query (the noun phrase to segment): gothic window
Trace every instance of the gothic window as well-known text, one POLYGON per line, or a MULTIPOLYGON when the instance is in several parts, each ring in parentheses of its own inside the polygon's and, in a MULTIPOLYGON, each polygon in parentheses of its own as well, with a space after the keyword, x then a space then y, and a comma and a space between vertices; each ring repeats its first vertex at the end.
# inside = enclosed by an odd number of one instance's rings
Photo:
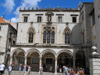
POLYGON ((46 43, 46 31, 44 31, 43 36, 43 43, 46 43))
POLYGON ((29 43, 33 43, 33 33, 31 32, 29 32, 29 43))
POLYGON ((55 30, 54 32, 55 28, 53 27, 44 27, 43 30, 44 28, 43 37, 43 43, 46 44, 54 44, 55 42, 55 30))
POLYGON ((65 42, 65 44, 70 44, 71 32, 69 28, 67 26, 64 32, 65 42))
POLYGON ((34 35, 34 28, 32 27, 30 27, 28 32, 29 38, 28 36, 28 41, 29 43, 33 43, 34 35))
POLYGON ((53 44, 55 40, 55 32, 53 30, 52 34, 51 43, 53 44))

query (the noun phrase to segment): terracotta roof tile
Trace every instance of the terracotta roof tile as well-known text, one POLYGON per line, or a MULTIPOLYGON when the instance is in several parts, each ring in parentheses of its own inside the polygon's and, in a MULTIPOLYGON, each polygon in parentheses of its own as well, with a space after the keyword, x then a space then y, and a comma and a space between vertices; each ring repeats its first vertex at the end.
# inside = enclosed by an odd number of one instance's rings
POLYGON ((1 17, 0 18, 0 23, 6 23, 1 17))
POLYGON ((17 23, 12 22, 9 20, 3 19, 5 18, 0 17, 0 23, 10 23, 12 27, 13 26, 17 31, 17 23))

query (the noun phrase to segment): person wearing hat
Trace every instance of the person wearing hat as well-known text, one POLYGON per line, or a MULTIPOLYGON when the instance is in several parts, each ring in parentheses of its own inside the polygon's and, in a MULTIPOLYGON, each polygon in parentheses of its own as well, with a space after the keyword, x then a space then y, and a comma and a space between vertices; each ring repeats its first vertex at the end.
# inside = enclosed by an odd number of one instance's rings
POLYGON ((43 73, 43 65, 41 65, 40 68, 40 75, 44 74, 43 73))
POLYGON ((79 75, 84 75, 84 70, 83 72, 82 68, 80 68, 79 75))

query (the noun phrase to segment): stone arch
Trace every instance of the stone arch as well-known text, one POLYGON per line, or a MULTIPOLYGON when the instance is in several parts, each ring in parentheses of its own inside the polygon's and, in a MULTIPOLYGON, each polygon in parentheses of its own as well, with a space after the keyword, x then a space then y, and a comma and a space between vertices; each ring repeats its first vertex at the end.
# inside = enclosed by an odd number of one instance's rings
POLYGON ((27 56, 29 52, 37 52, 39 55, 40 57, 40 51, 39 50, 32 48, 34 49, 30 49, 27 51, 25 56, 27 56))
MULTIPOLYGON (((71 67, 73 67, 73 53, 69 50, 62 50, 58 52, 57 55, 58 66, 62 68, 63 68, 63 66, 67 65, 71 67)), ((59 70, 58 71, 59 73, 59 70)))
POLYGON ((62 53, 64 52, 70 54, 72 57, 73 55, 73 53, 71 51, 67 50, 62 50, 57 53, 57 57, 62 53))
POLYGON ((47 50, 42 51, 41 55, 42 57, 42 63, 44 70, 44 72, 54 72, 55 69, 54 69, 56 57, 56 52, 50 49, 45 49, 47 50))
POLYGON ((18 48, 14 49, 11 53, 11 57, 14 53, 15 52, 18 50, 22 50, 20 51, 24 52, 24 56, 25 55, 25 51, 21 48, 18 48))
POLYGON ((31 26, 28 30, 28 34, 30 32, 35 33, 35 31, 34 27, 31 26))
POLYGON ((41 56, 47 53, 51 53, 55 56, 53 57, 56 57, 56 52, 50 49, 47 49, 43 51, 42 52, 41 56))
POLYGON ((83 50, 79 50, 75 52, 75 66, 77 67, 86 68, 86 58, 85 51, 83 50))
POLYGON ((25 56, 27 57, 27 65, 30 65, 32 67, 31 71, 37 71, 38 73, 39 69, 39 63, 40 55, 40 51, 34 48, 32 48, 27 51, 25 56))
POLYGON ((71 31, 70 29, 67 25, 63 32, 65 35, 65 33, 69 33, 70 35, 71 31))
POLYGON ((78 50, 74 53, 75 57, 78 52, 83 52, 85 55, 85 51, 83 50, 78 50))

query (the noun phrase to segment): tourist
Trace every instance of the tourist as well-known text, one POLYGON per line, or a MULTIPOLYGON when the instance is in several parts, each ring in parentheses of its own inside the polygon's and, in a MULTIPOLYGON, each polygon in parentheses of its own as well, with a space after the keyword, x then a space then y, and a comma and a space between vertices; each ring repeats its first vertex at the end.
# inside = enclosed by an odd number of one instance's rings
POLYGON ((65 67, 64 65, 63 67, 63 75, 65 75, 66 72, 65 67))
POLYGON ((82 68, 80 68, 79 75, 84 75, 84 70, 83 72, 82 68))
POLYGON ((78 72, 77 70, 76 75, 79 75, 79 71, 78 72))
POLYGON ((12 65, 9 65, 8 69, 6 70, 8 70, 8 74, 11 75, 12 67, 12 65))
POLYGON ((0 71, 1 75, 5 74, 4 73, 5 64, 4 66, 3 62, 1 65, 0 63, 0 71))
POLYGON ((62 72, 62 68, 60 64, 59 70, 60 74, 62 72))
POLYGON ((70 75, 71 67, 69 67, 68 70, 69 75, 70 75))
POLYGON ((21 68, 22 64, 20 64, 19 69, 19 75, 21 74, 21 68))
POLYGON ((73 69, 71 69, 70 74, 71 75, 75 75, 75 71, 74 73, 73 69))
POLYGON ((28 69, 28 75, 30 75, 31 68, 29 64, 28 69))
POLYGON ((0 75, 1 75, 1 62, 0 64, 0 75))
POLYGON ((80 71, 79 66, 77 66, 76 73, 79 71, 80 71))
POLYGON ((65 70, 65 75, 69 75, 68 71, 68 67, 66 65, 65 70))
POLYGON ((25 74, 26 69, 26 65, 24 63, 23 68, 23 75, 25 74))
POLYGON ((43 65, 41 65, 40 68, 40 75, 44 74, 43 73, 43 65))

